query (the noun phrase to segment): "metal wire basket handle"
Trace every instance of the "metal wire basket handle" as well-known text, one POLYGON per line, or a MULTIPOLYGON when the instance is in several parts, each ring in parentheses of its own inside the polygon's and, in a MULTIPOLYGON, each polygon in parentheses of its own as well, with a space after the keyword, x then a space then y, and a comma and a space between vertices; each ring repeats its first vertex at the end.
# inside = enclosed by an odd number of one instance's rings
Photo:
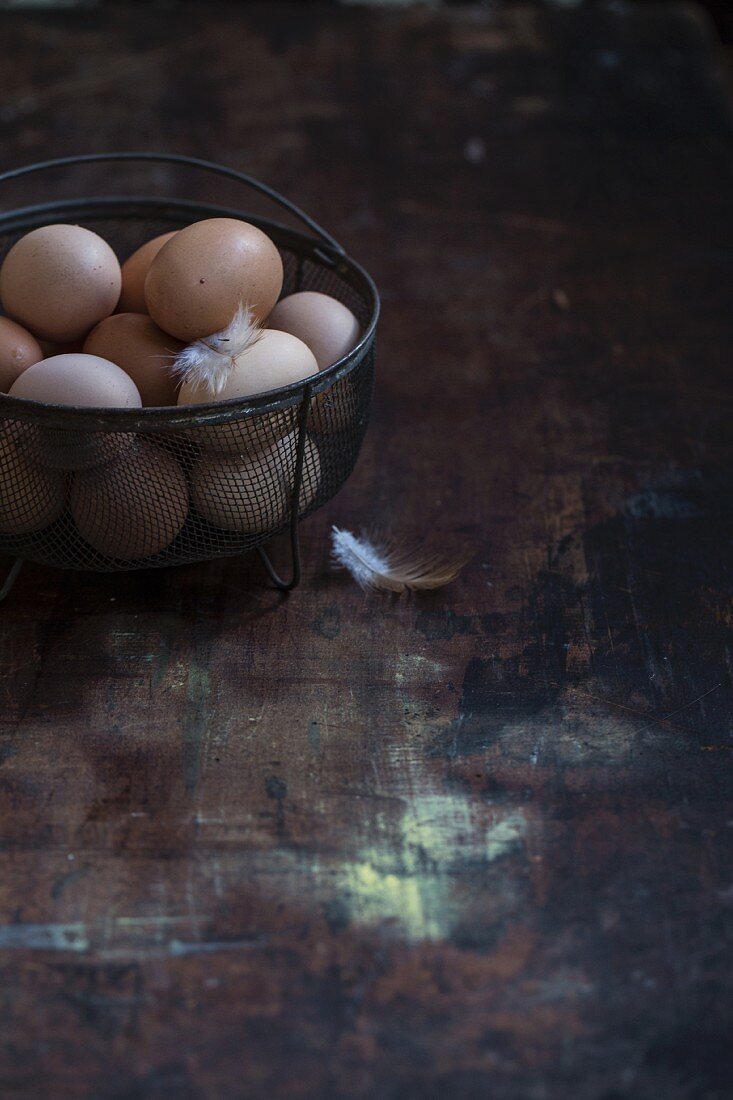
POLYGON ((44 161, 0 173, 0 184, 25 176, 53 169, 94 163, 138 161, 179 165, 199 169, 238 182, 263 195, 287 211, 307 227, 324 243, 341 255, 345 255, 345 250, 332 236, 298 206, 274 189, 249 175, 213 162, 181 154, 129 152, 81 154, 44 161))

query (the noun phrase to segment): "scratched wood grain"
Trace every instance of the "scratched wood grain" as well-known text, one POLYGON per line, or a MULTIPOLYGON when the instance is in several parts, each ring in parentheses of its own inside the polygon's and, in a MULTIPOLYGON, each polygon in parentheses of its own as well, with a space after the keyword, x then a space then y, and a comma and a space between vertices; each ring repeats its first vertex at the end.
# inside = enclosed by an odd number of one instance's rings
POLYGON ((0 16, 2 167, 69 151, 165 148, 219 159, 252 172, 288 193, 333 231, 374 275, 384 295, 377 401, 362 461, 341 496, 304 524, 305 583, 289 600, 269 590, 255 560, 116 576, 77 576, 28 565, 0 616, 0 1090, 3 1096, 138 1100, 286 1097, 709 1100, 725 1096, 731 1077, 731 982, 730 366, 731 128, 707 27, 693 9, 401 13, 209 6, 194 8, 0 16), (408 602, 368 597, 327 567, 330 523, 353 528, 367 522, 469 548, 473 560, 452 588, 408 602))

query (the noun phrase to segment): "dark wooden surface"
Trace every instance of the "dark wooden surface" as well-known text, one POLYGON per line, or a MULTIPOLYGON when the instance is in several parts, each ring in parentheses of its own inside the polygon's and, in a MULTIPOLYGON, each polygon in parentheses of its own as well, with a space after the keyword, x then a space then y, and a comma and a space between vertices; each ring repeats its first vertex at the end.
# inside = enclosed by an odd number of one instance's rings
POLYGON ((692 9, 669 7, 557 13, 371 13, 204 6, 192 11, 1 16, 0 111, 3 167, 70 151, 160 148, 203 155, 247 169, 288 193, 332 230, 375 275, 384 297, 374 421, 357 471, 336 501, 304 524, 305 583, 289 600, 268 589, 255 559, 120 576, 77 576, 28 565, 1 614, 0 1091, 3 1096, 133 1100, 277 1097, 706 1100, 727 1096, 733 1074, 730 582, 730 249, 731 127, 705 25, 692 9), (411 602, 368 597, 327 567, 330 523, 371 524, 468 548, 473 560, 453 587, 411 602))

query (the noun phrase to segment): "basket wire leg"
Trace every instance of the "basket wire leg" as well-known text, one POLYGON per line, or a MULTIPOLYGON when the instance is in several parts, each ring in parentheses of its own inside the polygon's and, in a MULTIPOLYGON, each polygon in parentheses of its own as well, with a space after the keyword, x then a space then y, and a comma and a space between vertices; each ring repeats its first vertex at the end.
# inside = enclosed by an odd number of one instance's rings
POLYGON ((275 569, 266 551, 260 545, 256 548, 270 579, 277 588, 285 593, 291 591, 300 583, 301 567, 299 533, 299 511, 304 462, 307 424, 310 407, 311 387, 306 385, 298 416, 298 439, 293 490, 291 499, 289 533, 292 570, 290 580, 284 580, 275 569))
POLYGON ((4 601, 12 589, 24 563, 24 559, 19 557, 15 561, 8 574, 0 590, 0 602, 4 601))

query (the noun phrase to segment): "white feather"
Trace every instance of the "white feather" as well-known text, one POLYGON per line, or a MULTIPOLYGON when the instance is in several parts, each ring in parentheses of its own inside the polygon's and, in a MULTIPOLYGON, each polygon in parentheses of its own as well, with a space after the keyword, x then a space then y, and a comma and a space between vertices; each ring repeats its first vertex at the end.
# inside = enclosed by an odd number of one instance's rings
POLYGON ((388 564, 383 552, 365 539, 359 539, 350 532, 333 526, 332 531, 332 556, 336 565, 347 569, 364 590, 375 587, 376 578, 388 571, 388 564))
POLYGON ((465 559, 451 559, 419 547, 409 548, 390 542, 376 545, 364 537, 358 538, 348 531, 332 527, 332 555, 335 566, 346 568, 363 589, 378 589, 399 593, 439 588, 455 579, 465 563, 465 559))
POLYGON ((258 339, 261 330, 249 308, 240 304, 230 324, 216 334, 198 339, 183 349, 176 357, 170 371, 184 382, 206 389, 214 398, 221 393, 234 366, 237 356, 258 339))

